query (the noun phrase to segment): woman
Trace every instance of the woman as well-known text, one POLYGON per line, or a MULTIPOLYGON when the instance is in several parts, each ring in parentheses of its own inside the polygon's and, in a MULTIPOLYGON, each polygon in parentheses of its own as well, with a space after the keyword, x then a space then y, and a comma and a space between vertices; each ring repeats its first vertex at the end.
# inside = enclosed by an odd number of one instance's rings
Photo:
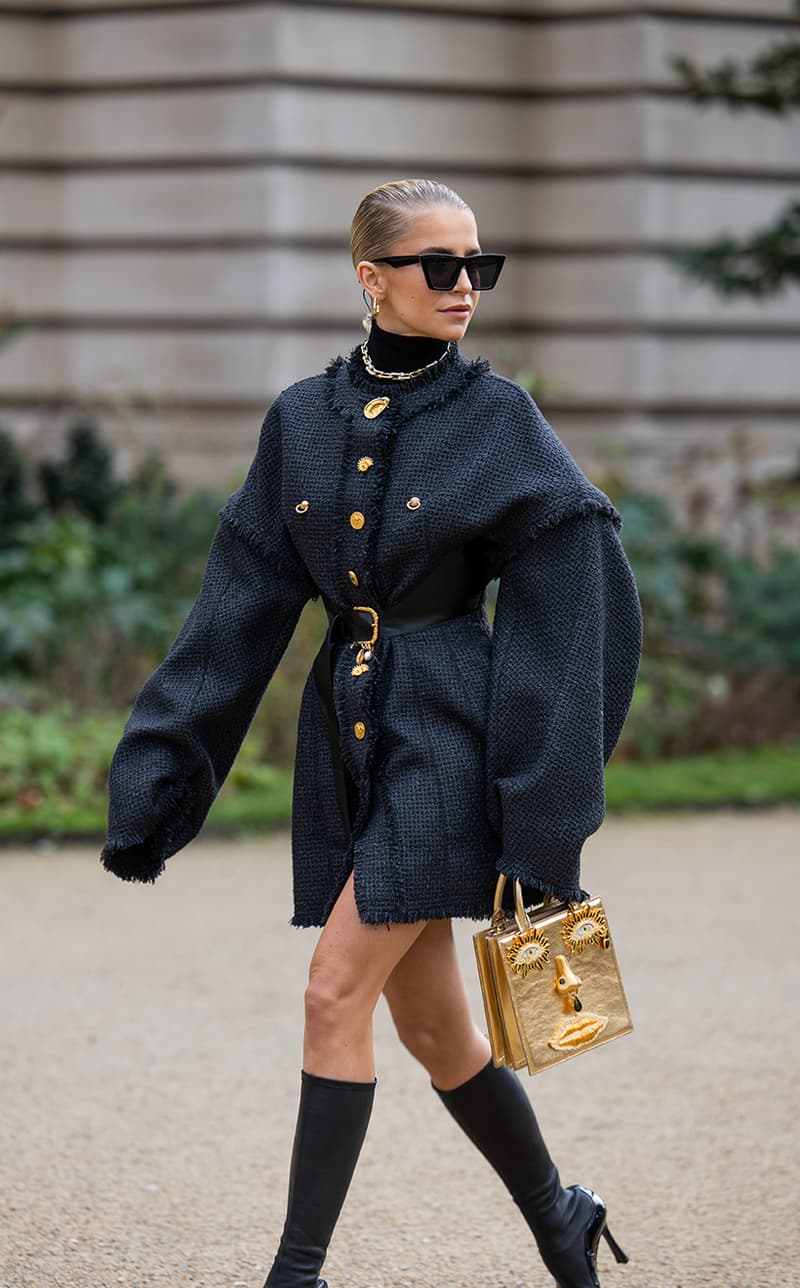
POLYGON ((110 769, 109 833, 101 861, 121 879, 151 881, 200 828, 308 599, 323 595, 330 625, 301 697, 295 769, 292 840, 295 926, 323 926, 309 969, 299 1103, 284 1230, 265 1288, 328 1288, 318 1275, 366 1133, 376 1088, 371 1027, 376 1000, 384 993, 401 1041, 420 1060, 443 1104, 499 1173, 534 1234, 542 1258, 562 1288, 597 1286, 595 1254, 601 1232, 624 1261, 607 1230, 604 1201, 586 1186, 563 1187, 518 1076, 492 1062, 489 1041, 473 1020, 454 946, 451 917, 489 918, 498 871, 521 880, 526 901, 589 898, 579 884, 580 848, 604 817, 604 770, 627 716, 640 657, 642 622, 635 582, 618 535, 621 518, 607 496, 587 479, 523 388, 458 350, 483 289, 494 287, 504 256, 482 253, 473 212, 450 187, 424 178, 385 184, 364 196, 352 221, 351 250, 358 279, 371 301, 368 340, 315 375, 291 385, 271 404, 247 479, 223 506, 199 596, 166 658, 139 694, 110 769), (493 631, 486 614, 485 587, 500 577, 493 631))

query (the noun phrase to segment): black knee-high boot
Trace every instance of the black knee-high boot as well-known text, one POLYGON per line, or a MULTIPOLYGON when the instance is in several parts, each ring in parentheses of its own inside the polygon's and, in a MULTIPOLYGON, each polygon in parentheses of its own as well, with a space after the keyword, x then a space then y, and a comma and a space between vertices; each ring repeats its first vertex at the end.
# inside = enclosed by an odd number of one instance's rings
POLYGON ((301 1069, 301 1088, 290 1170, 287 1213, 278 1251, 263 1288, 328 1288, 318 1277, 363 1144, 374 1101, 376 1079, 370 1082, 342 1080, 315 1075, 301 1069))
POLYGON ((558 1170, 544 1142, 535 1113, 517 1075, 509 1067, 495 1067, 491 1058, 485 1067, 466 1082, 451 1090, 442 1090, 430 1083, 457 1123, 498 1172, 533 1233, 542 1258, 561 1288, 596 1288, 598 1282, 594 1269, 594 1254, 605 1208, 598 1196, 583 1186, 562 1187, 558 1170))

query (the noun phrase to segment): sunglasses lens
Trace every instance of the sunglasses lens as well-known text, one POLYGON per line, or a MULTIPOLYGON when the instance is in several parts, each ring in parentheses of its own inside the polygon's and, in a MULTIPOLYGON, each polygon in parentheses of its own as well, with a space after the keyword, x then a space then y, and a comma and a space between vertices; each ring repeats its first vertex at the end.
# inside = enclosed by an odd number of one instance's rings
POLYGON ((452 257, 430 257, 425 262, 424 266, 428 284, 431 289, 444 291, 452 289, 456 282, 460 271, 460 264, 454 261, 452 257))
POLYGON ((473 288, 477 290, 492 289, 496 284, 503 262, 503 257, 494 255, 477 256, 474 263, 468 263, 467 270, 473 288))
MULTIPOLYGON (((423 260, 425 275, 429 287, 434 290, 449 291, 456 285, 463 264, 453 256, 425 256, 423 260)), ((504 261, 505 256, 491 255, 467 256, 466 269, 472 287, 477 290, 492 289, 496 283, 504 261)))

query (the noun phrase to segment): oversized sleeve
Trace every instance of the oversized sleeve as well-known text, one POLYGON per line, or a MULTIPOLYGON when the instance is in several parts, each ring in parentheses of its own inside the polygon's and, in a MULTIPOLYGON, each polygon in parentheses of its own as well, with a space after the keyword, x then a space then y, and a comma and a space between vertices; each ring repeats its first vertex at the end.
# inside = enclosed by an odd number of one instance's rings
POLYGON ((487 755, 489 813, 503 841, 498 870, 523 882, 525 895, 549 893, 564 900, 590 897, 580 886, 580 856, 585 838, 599 827, 605 815, 604 768, 618 740, 629 709, 640 662, 643 624, 637 585, 618 533, 622 520, 612 506, 589 502, 543 527, 508 558, 501 571, 494 619, 487 755))
POLYGON ((126 880, 152 882, 163 871, 166 859, 184 846, 196 835, 229 771, 262 696, 285 651, 307 599, 317 596, 315 587, 281 519, 281 411, 276 398, 262 424, 257 450, 244 483, 222 506, 197 598, 166 656, 139 692, 109 768, 108 833, 100 858, 105 869, 126 880))

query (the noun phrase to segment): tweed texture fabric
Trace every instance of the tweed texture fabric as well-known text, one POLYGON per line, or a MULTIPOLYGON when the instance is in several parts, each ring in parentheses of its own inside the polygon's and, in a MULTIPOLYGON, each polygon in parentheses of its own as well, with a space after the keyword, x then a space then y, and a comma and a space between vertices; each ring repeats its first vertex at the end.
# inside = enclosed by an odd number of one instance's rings
POLYGON ((493 371, 487 359, 467 360, 456 343, 441 364, 408 381, 384 381, 365 372, 358 347, 280 393, 266 414, 248 477, 223 505, 198 597, 168 654, 139 693, 109 769, 109 831, 101 857, 105 868, 126 880, 152 881, 200 829, 308 600, 323 594, 341 609, 366 603, 379 611, 397 602, 453 547, 465 547, 484 594, 478 609, 422 630, 378 639, 367 673, 351 675, 355 655, 346 640, 334 645, 333 688, 342 757, 355 783, 356 809, 348 835, 335 796, 331 747, 310 671, 300 700, 292 814, 293 926, 323 925, 351 869, 359 917, 373 923, 448 917, 488 918, 499 870, 522 881, 527 901, 547 892, 570 900, 590 897, 580 884, 581 847, 605 815, 604 771, 627 717, 640 660, 643 622, 636 584, 620 538, 621 516, 603 491, 590 482, 523 387, 493 371), (485 585, 500 578, 493 628, 487 615, 485 585), (373 420, 363 414, 368 400, 389 396, 389 406, 373 420))

